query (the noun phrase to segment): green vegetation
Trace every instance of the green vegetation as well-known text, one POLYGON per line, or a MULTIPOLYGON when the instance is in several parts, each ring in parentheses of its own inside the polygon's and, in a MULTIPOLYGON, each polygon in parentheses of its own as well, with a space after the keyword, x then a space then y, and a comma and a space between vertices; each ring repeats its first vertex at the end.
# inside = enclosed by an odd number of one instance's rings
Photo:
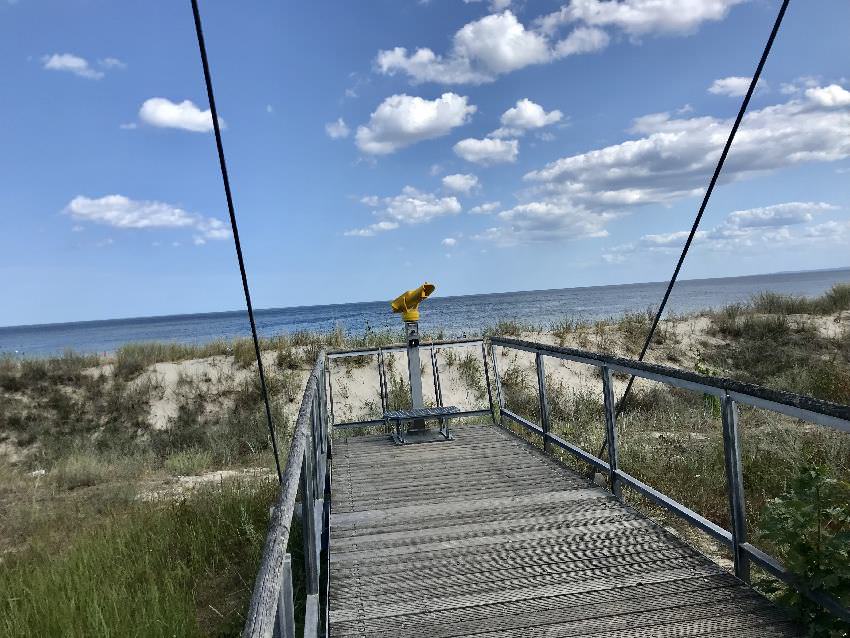
MULTIPOLYGON (((13 454, 0 461, 0 631, 4 635, 47 635, 126 634, 128 626, 141 635, 224 635, 239 631, 275 486, 265 481, 273 465, 252 340, 201 345, 135 344, 124 346, 108 359, 74 354, 35 360, 0 359, 0 452, 13 454), (237 482, 222 484, 214 470, 229 470, 237 482)), ((850 394, 850 335, 846 323, 850 286, 837 286, 820 298, 804 299, 768 294, 697 317, 668 318, 659 325, 648 359, 846 403, 850 394)), ((847 436, 756 409, 741 408, 742 456, 751 540, 778 553, 809 585, 840 597, 847 596, 846 513, 827 491, 850 484, 850 441, 847 436)), ((729 527, 719 407, 715 398, 640 381, 618 422, 622 468, 719 524, 729 527)), ((274 421, 284 451, 308 372, 322 349, 376 347, 404 341, 402 331, 368 329, 361 334, 299 332, 261 341, 274 421)), ((600 378, 593 368, 546 359, 546 386, 553 432, 590 452, 598 453, 605 438, 600 378)), ((631 356, 638 354, 654 315, 651 310, 588 323, 567 318, 551 327, 550 335, 557 344, 631 356)), ((539 424, 539 400, 533 356, 497 348, 502 391, 511 410, 539 424)), ((377 377, 374 354, 334 361, 347 383, 334 385, 339 410, 346 401, 354 414, 380 412, 375 395, 362 390, 377 377)), ((443 348, 438 355, 452 371, 452 384, 481 401, 487 396, 479 354, 443 348)), ((407 376, 390 353, 386 357, 390 410, 411 407, 407 376)), ((774 593, 815 629, 821 625, 814 611, 784 589, 774 593)), ((536 338, 541 329, 518 321, 503 321, 488 333, 536 338)), ((626 498, 681 529, 677 521, 629 491, 626 498)), ((584 474, 589 468, 565 454, 562 459, 584 474)), ((617 396, 626 379, 615 377, 617 396)), ((444 338, 439 334, 422 336, 424 341, 444 338)))
MULTIPOLYGON (((0 578, 0 634, 6 637, 53 636, 175 636, 236 635, 241 630, 268 522, 268 508, 276 489, 276 483, 268 481, 247 484, 231 483, 196 491, 190 497, 159 501, 63 503, 61 512, 79 508, 70 515, 84 526, 62 544, 47 525, 55 520, 36 520, 28 530, 27 548, 4 557, 0 578)), ((61 522, 66 534, 71 528, 67 520, 61 522)))
MULTIPOLYGON (((764 538, 773 544, 789 570, 796 574, 802 586, 816 593, 828 595, 845 607, 850 607, 850 483, 835 478, 830 468, 816 465, 803 467, 782 495, 768 503, 764 523, 764 538)), ((810 636, 820 638, 847 636, 850 631, 850 625, 838 620, 808 598, 792 588, 769 582, 766 586, 792 611, 794 618, 808 628, 810 636)))

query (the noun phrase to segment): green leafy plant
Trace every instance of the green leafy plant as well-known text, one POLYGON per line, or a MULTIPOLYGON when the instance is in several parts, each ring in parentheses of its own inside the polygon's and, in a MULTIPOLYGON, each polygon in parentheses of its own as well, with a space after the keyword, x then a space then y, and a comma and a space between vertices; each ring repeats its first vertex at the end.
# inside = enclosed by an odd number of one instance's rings
MULTIPOLYGON (((781 555, 788 570, 796 576, 801 587, 813 592, 827 595, 846 607, 850 604, 850 483, 834 478, 828 468, 821 466, 802 467, 784 494, 768 503, 762 525, 764 538, 773 544, 781 555)), ((789 610, 794 618, 807 628, 809 636, 820 638, 830 638, 850 635, 850 625, 841 621, 796 589, 771 582, 767 587, 789 610)))

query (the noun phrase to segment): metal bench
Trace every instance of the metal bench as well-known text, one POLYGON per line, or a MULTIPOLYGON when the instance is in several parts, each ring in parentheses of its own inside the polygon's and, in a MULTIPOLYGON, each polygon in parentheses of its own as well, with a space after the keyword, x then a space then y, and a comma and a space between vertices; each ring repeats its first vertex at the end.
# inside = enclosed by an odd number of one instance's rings
POLYGON ((430 408, 417 408, 384 412, 383 418, 391 432, 394 440, 398 444, 443 441, 453 439, 448 426, 450 416, 460 413, 459 407, 451 406, 443 406, 430 408), (429 419, 438 419, 440 426, 437 431, 427 429, 425 421, 429 419))

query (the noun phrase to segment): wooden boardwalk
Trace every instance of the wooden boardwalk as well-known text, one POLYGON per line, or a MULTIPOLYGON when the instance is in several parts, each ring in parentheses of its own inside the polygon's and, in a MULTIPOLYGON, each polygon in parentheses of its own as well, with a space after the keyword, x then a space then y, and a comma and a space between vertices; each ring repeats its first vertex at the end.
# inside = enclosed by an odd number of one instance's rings
POLYGON ((398 447, 382 435, 336 439, 333 449, 333 493, 330 533, 330 636, 444 638, 460 636, 523 638, 566 636, 604 636, 608 638, 670 637, 674 636, 765 637, 800 635, 768 601, 661 527, 497 426, 466 426, 455 429, 456 441, 398 447))

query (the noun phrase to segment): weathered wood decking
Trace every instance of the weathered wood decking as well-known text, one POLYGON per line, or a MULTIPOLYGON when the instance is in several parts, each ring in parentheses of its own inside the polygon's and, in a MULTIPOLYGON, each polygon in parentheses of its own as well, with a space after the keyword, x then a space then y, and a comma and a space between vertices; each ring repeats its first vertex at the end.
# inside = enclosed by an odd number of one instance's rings
POLYGON ((333 496, 330 535, 330 636, 447 638, 456 636, 501 637, 603 636, 607 638, 679 636, 764 637, 799 635, 775 607, 708 559, 648 519, 496 426, 466 426, 455 430, 456 441, 398 447, 384 435, 337 439, 333 449, 333 496))

